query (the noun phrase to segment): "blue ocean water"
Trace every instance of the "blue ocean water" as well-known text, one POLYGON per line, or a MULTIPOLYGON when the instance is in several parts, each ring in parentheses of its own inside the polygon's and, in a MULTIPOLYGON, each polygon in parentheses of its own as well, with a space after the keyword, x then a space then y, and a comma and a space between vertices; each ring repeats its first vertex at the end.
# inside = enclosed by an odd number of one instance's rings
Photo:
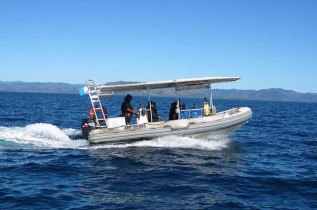
MULTIPOLYGON (((0 208, 37 209, 49 208, 58 209, 89 209, 130 208, 143 209, 185 209, 236 208, 259 209, 265 208, 300 209, 317 208, 317 103, 273 102, 233 100, 213 100, 219 111, 234 107, 249 106, 253 111, 253 116, 250 122, 228 137, 218 136, 197 139, 186 137, 173 136, 144 141, 115 145, 90 145, 82 138, 80 127, 81 119, 88 117, 90 106, 88 98, 75 95, 56 94, 12 93, 0 93, 0 208)), ((123 96, 115 96, 110 100, 106 100, 105 105, 110 116, 118 116, 123 96)), ((159 114, 166 118, 168 117, 169 104, 175 99, 171 98, 152 98, 157 104, 159 114)), ((193 103, 202 104, 202 99, 181 99, 190 107, 193 103)), ((134 97, 133 102, 134 107, 138 107, 139 100, 146 104, 145 97, 134 97)))

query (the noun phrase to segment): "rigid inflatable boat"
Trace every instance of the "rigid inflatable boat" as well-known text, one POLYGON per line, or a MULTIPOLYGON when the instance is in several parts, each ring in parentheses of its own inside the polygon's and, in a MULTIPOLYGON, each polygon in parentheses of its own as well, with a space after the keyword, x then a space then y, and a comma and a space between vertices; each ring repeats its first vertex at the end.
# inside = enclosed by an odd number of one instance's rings
POLYGON ((157 82, 140 83, 120 85, 96 85, 92 80, 88 80, 85 87, 79 89, 80 95, 88 94, 92 107, 90 113, 90 118, 82 119, 82 131, 84 138, 93 144, 98 143, 115 143, 150 139, 169 135, 188 136, 229 135, 242 126, 247 123, 252 116, 252 112, 250 108, 246 107, 238 107, 217 113, 212 101, 211 84, 216 83, 235 81, 241 78, 233 77, 207 77, 200 78, 173 80, 157 82), (175 92, 186 90, 208 88, 210 91, 210 103, 202 108, 181 110, 179 100, 176 100, 176 107, 175 109, 176 119, 163 121, 153 122, 152 117, 150 94, 150 90, 155 89, 162 89, 165 88, 175 88, 175 92), (122 116, 111 118, 107 117, 107 111, 103 108, 100 98, 111 98, 115 92, 128 91, 133 91, 135 90, 147 90, 148 99, 150 106, 147 108, 141 107, 137 111, 136 124, 127 124, 126 117, 122 116))

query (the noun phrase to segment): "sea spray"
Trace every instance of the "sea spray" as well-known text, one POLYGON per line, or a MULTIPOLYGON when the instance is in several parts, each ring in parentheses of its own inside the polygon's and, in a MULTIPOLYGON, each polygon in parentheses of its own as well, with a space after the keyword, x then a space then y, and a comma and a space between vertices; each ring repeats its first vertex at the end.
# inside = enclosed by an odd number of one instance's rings
POLYGON ((81 131, 76 129, 68 128, 61 129, 51 124, 41 123, 37 123, 21 127, 0 127, 0 146, 8 147, 9 146, 23 148, 23 145, 40 148, 71 148, 90 149, 113 148, 140 147, 176 148, 186 148, 208 150, 219 150, 226 147, 230 140, 227 136, 213 136, 202 138, 203 137, 198 138, 177 136, 168 136, 154 139, 122 144, 106 144, 89 146, 89 143, 85 140, 81 138, 81 131))
POLYGON ((169 148, 186 148, 190 149, 213 150, 220 150, 224 148, 228 147, 228 143, 230 142, 230 138, 226 136, 218 135, 220 136, 211 136, 195 138, 191 137, 175 136, 167 136, 150 140, 147 140, 130 143, 111 145, 96 145, 91 147, 95 149, 108 148, 114 148, 137 147, 146 147, 169 148))
POLYGON ((25 145, 30 145, 41 148, 77 148, 83 146, 87 146, 89 143, 85 140, 81 139, 73 140, 68 136, 73 135, 77 135, 80 131, 73 129, 66 129, 62 130, 52 124, 40 123, 33 124, 22 127, 0 127, 0 141, 11 142, 16 144, 25 145))

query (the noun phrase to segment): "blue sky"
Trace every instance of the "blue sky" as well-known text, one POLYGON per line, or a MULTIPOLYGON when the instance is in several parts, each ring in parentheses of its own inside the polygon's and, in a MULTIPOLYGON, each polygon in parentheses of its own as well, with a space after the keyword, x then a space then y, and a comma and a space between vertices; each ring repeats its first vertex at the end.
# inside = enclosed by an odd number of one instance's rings
POLYGON ((184 1, 170 0, 145 1, 119 0, 110 1, 102 0, 20 0, 0 1, 0 81, 7 81, 84 83, 88 79, 93 79, 99 84, 111 81, 153 81, 211 76, 236 76, 242 79, 233 83, 215 84, 213 88, 261 89, 270 88, 281 88, 304 92, 317 92, 317 0, 200 0, 184 1))

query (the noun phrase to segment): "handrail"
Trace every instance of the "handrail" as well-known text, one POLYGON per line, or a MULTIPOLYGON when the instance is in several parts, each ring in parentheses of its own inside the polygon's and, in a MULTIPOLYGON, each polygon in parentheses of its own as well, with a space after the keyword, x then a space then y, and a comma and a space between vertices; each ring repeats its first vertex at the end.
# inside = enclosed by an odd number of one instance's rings
POLYGON ((181 118, 180 116, 181 119, 188 118, 196 118, 202 116, 204 116, 204 112, 205 108, 195 108, 191 109, 181 110, 181 118), (184 115, 182 115, 182 113, 186 113, 187 112, 188 114, 189 115, 184 117, 184 115), (195 112, 200 112, 200 115, 194 114, 192 113, 195 112))

